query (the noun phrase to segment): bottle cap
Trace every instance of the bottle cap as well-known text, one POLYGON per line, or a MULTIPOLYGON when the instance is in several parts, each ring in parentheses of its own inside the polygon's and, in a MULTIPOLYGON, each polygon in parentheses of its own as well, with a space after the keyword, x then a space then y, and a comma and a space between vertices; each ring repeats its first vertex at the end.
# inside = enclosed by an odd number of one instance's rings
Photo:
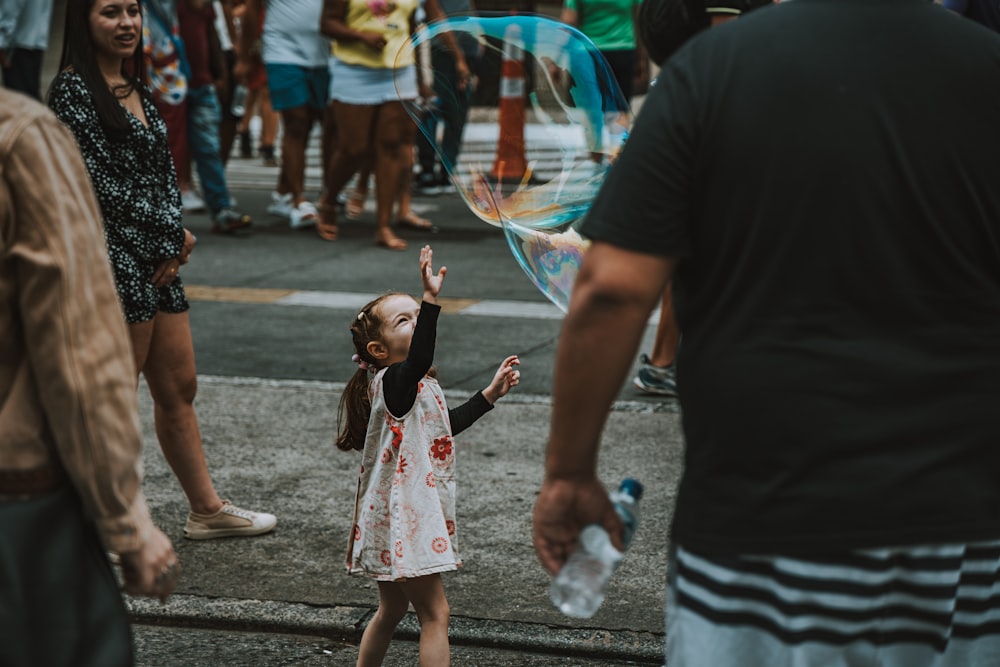
POLYGON ((638 481, 631 478, 627 478, 621 482, 619 489, 620 492, 628 494, 637 501, 641 499, 643 492, 643 485, 638 481))

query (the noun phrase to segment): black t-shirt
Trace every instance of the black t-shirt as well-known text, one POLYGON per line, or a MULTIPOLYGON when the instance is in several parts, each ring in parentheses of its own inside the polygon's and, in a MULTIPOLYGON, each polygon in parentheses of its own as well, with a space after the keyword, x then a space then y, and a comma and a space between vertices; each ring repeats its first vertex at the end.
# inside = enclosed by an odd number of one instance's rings
POLYGON ((676 313, 683 336, 677 367, 686 443, 685 469, 675 514, 674 540, 701 551, 794 552, 1000 537, 1000 37, 925 0, 796 0, 756 11, 699 35, 668 61, 636 120, 635 129, 580 230, 586 235, 624 248, 679 258, 674 284, 676 313))

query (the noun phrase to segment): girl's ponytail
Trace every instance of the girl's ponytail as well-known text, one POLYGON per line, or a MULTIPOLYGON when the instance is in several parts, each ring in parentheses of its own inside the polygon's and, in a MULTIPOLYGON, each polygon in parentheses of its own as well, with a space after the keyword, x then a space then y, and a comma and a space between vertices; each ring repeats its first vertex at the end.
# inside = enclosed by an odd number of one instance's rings
POLYGON ((340 431, 335 440, 336 447, 344 451, 363 450, 371 411, 371 402, 369 394, 370 373, 377 369, 376 361, 368 354, 367 347, 369 342, 381 340, 382 318, 378 305, 386 298, 400 293, 392 292, 383 295, 366 304, 352 322, 350 329, 356 354, 354 361, 358 364, 358 369, 347 383, 342 395, 338 412, 338 427, 340 431))
POLYGON ((340 402, 338 414, 338 424, 342 423, 343 427, 335 441, 336 446, 342 451, 362 450, 364 446, 371 409, 371 404, 368 392, 369 374, 367 369, 358 368, 345 386, 340 402))

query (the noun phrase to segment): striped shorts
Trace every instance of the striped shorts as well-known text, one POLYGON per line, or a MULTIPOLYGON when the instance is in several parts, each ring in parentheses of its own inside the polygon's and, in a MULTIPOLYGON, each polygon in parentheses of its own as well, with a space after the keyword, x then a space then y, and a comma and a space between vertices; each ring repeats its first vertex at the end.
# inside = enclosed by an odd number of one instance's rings
POLYGON ((670 554, 666 615, 666 664, 670 667, 1000 667, 1000 544, 999 540, 975 543, 858 550, 827 558, 810 559, 776 556, 747 556, 725 557, 700 555, 677 545, 670 554))

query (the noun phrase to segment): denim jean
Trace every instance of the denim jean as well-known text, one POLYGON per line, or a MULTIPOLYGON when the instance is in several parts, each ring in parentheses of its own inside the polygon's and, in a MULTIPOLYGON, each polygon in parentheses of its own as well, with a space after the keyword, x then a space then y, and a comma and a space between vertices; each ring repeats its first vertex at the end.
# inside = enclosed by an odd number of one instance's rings
POLYGON ((190 153, 196 166, 206 204, 213 215, 217 214, 221 209, 231 206, 231 202, 220 152, 219 133, 221 110, 214 86, 208 85, 190 89, 187 96, 188 114, 188 137, 190 153))
MULTIPOLYGON (((433 173, 436 160, 440 161, 444 170, 452 171, 457 161, 472 94, 471 86, 467 86, 464 90, 459 90, 457 74, 453 55, 433 48, 431 52, 432 67, 434 74, 434 91, 437 97, 436 108, 425 114, 420 124, 420 131, 417 138, 418 158, 422 173, 433 173), (436 157, 435 153, 434 140, 427 137, 436 137, 438 122, 444 123, 444 130, 436 157)), ((474 68, 475 60, 466 57, 470 69, 474 68)))

